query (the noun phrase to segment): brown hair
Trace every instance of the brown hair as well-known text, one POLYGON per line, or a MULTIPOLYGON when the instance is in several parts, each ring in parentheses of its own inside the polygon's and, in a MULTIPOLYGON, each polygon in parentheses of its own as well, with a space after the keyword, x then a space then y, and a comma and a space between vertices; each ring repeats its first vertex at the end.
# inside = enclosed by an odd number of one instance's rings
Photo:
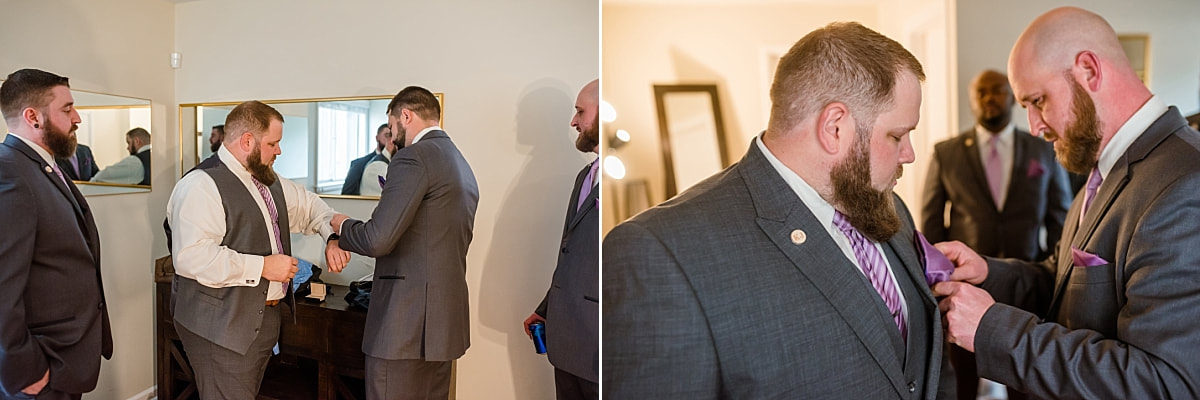
POLYGON ((408 109, 419 116, 423 120, 437 123, 440 119, 440 105, 435 95, 427 89, 415 86, 410 86, 401 90, 391 101, 388 106, 388 112, 394 115, 399 115, 401 109, 408 109))
POLYGON ((283 122, 283 116, 276 109, 257 100, 243 102, 235 107, 227 116, 225 122, 225 132, 231 134, 225 136, 224 142, 229 143, 233 142, 245 132, 251 132, 256 139, 261 139, 266 133, 272 120, 283 122))
POLYGON ((41 109, 49 105, 51 89, 60 85, 69 87, 68 78, 48 72, 35 69, 22 69, 10 74, 0 87, 0 112, 6 120, 19 117, 22 111, 27 108, 41 109))
POLYGON ((127 132, 126 136, 138 139, 143 141, 146 143, 150 143, 150 133, 145 129, 140 127, 136 127, 127 132))
MULTIPOLYGON (((772 105, 767 133, 773 135, 784 135, 806 118, 834 102, 842 102, 850 109, 862 130, 869 131, 878 115, 891 105, 895 85, 900 72, 907 71, 914 73, 921 82, 925 76, 919 61, 899 43, 855 22, 835 22, 811 32, 802 38, 780 59, 770 91, 772 105)), ((870 132, 858 132, 860 136, 870 132)))

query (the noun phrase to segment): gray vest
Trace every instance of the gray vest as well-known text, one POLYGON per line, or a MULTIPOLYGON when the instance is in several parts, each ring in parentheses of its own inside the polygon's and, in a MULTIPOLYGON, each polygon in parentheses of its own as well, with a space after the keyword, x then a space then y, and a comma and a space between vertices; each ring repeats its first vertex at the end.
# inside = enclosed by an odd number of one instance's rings
MULTIPOLYGON (((174 300, 173 315, 176 323, 216 344, 243 355, 247 352, 262 325, 262 313, 264 309, 269 281, 261 278, 257 286, 238 286, 222 288, 207 287, 192 279, 174 275, 174 300)), ((266 256, 274 253, 271 244, 272 228, 263 223, 262 213, 254 199, 260 194, 247 191, 241 181, 221 162, 209 168, 199 170, 210 175, 215 183, 221 198, 225 216, 226 231, 221 244, 239 253, 266 256)), ((277 181, 268 188, 277 208, 281 243, 285 254, 290 254, 290 239, 287 209, 280 182, 277 181)))

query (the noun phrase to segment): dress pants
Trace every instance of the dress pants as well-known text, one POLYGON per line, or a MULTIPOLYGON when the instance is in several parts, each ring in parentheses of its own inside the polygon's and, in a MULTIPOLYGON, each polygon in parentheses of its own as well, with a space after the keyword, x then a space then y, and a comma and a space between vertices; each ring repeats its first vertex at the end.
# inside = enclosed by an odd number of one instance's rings
POLYGON ((593 400, 598 399, 598 383, 588 381, 563 370, 555 368, 555 376, 556 400, 593 400))
POLYGON ((365 380, 368 400, 429 400, 434 399, 443 400, 448 399, 452 361, 427 361, 416 359, 390 360, 373 357, 368 355, 366 359, 365 380))
POLYGON ((277 305, 265 307, 261 329, 246 354, 242 355, 214 343, 196 334, 177 324, 176 327, 195 375, 200 398, 207 400, 214 399, 254 399, 257 395, 273 348, 277 343, 280 332, 281 312, 280 307, 287 307, 282 303, 277 305))

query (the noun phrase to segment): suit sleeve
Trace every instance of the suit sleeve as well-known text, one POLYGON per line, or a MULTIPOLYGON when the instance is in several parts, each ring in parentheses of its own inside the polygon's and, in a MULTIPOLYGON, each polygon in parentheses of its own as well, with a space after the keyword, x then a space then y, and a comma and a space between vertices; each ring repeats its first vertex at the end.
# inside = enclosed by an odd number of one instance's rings
POLYGON ((925 188, 922 196, 921 231, 931 243, 941 242, 947 240, 947 230, 945 226, 944 215, 947 198, 946 189, 942 181, 939 157, 936 148, 931 158, 928 172, 926 176, 925 188))
POLYGON ((391 253, 412 222, 424 197, 428 193, 429 181, 426 169, 420 159, 421 153, 414 151, 398 152, 395 160, 390 163, 386 178, 387 182, 369 221, 365 222, 351 219, 344 221, 341 228, 339 248, 370 257, 379 257, 391 253))
MULTIPOLYGON (((36 244, 38 202, 28 188, 28 182, 18 176, 0 171, 0 209, 7 210, 5 214, 5 233, 0 236, 0 311, 0 346, 0 392, 9 397, 39 380, 49 367, 48 359, 40 345, 30 333, 25 313, 27 306, 24 301, 26 289, 29 280, 36 244)), ((2 165, 4 169, 14 169, 9 165, 2 165)))
POLYGON ((678 263, 670 252, 652 233, 632 221, 615 227, 603 243, 604 260, 602 293, 603 331, 603 383, 606 399, 715 399, 720 397, 721 382, 713 339, 698 299, 678 263))
POLYGON ((1046 211, 1043 223, 1046 229, 1046 250, 1040 252, 1038 259, 1044 259, 1053 252, 1061 236, 1065 219, 1072 201, 1069 178, 1065 170, 1052 156, 1050 162, 1046 162, 1048 171, 1051 175, 1048 189, 1046 211))
POLYGON ((1095 331, 1081 329, 1072 330, 1053 322, 1040 322, 1034 314, 1002 305, 995 305, 985 313, 975 338, 980 375, 1015 383, 1016 389, 1044 398, 1200 398, 1200 318, 1196 318, 1200 305, 1200 251, 1200 224, 1180 221, 1200 221, 1200 198, 1194 195, 1200 188, 1200 175, 1192 174, 1157 195, 1134 227, 1124 253, 1117 249, 1125 268, 1118 268, 1116 275, 1120 310, 1116 318, 1117 337, 1106 337, 1095 331))

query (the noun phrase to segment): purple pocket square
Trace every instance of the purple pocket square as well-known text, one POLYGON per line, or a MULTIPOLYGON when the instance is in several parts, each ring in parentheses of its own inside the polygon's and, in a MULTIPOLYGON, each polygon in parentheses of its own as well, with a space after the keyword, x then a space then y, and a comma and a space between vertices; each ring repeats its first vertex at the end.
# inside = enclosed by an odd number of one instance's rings
POLYGON ((378 182, 380 186, 381 190, 383 188, 386 182, 386 179, 382 176, 378 176, 378 182))
POLYGON ((1029 163, 1027 170, 1027 178, 1034 178, 1042 176, 1045 172, 1044 168, 1038 160, 1034 159, 1029 163))
POLYGON ((918 254, 921 259, 928 285, 932 286, 937 283, 947 281, 954 270, 954 264, 941 252, 930 243, 919 231, 915 231, 914 236, 916 237, 918 254))
POLYGON ((1079 267, 1090 267, 1108 264, 1109 262, 1100 257, 1090 253, 1082 251, 1073 247, 1071 249, 1073 261, 1073 265, 1079 267))

